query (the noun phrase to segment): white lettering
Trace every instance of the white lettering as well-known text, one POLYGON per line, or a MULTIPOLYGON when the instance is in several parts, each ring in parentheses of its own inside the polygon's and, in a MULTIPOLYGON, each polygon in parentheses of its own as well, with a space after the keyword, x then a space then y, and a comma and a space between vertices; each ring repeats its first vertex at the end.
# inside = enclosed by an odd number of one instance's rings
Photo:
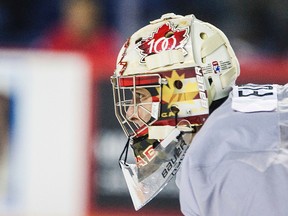
POLYGON ((174 36, 169 38, 164 37, 160 38, 156 41, 153 39, 148 43, 149 47, 149 53, 154 53, 152 52, 158 53, 164 50, 170 50, 175 48, 177 43, 177 41, 175 37, 174 36))
POLYGON ((204 79, 202 71, 203 70, 199 67, 195 67, 196 79, 198 84, 199 94, 201 100, 201 104, 204 108, 208 108, 208 103, 209 105, 208 100, 206 94, 206 90, 205 86, 204 79))

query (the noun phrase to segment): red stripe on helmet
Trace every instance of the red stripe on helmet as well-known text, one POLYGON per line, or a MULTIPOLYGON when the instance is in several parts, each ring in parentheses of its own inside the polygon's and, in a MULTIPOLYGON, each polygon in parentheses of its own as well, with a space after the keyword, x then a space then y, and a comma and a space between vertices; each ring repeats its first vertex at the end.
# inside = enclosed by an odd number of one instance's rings
POLYGON ((124 87, 131 87, 135 85, 135 86, 139 86, 155 84, 159 84, 159 76, 134 76, 130 77, 123 77, 119 78, 119 86, 124 87))

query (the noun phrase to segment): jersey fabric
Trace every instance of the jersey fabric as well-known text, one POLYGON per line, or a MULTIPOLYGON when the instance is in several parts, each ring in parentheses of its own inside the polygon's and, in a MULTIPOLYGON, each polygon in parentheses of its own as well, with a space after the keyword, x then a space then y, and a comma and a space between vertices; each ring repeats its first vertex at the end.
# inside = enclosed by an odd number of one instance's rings
POLYGON ((181 168, 177 175, 176 183, 180 191, 180 203, 182 213, 187 216, 288 216, 288 210, 288 97, 288 84, 283 86, 274 85, 274 98, 269 98, 269 103, 276 99, 275 108, 261 110, 261 101, 273 93, 264 92, 266 87, 258 85, 241 87, 243 89, 247 87, 250 93, 238 94, 247 99, 244 111, 238 111, 231 107, 235 93, 231 92, 227 100, 211 114, 201 129, 196 135, 191 144, 182 163, 181 168), (259 111, 254 105, 254 110, 249 111, 249 106, 252 102, 253 97, 260 100, 259 111))

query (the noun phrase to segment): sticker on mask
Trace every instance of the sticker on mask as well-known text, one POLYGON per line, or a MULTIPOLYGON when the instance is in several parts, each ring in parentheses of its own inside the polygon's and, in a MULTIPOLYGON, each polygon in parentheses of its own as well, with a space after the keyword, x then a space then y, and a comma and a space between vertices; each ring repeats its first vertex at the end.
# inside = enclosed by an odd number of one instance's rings
POLYGON ((159 53, 163 51, 181 49, 185 56, 187 55, 187 52, 184 47, 188 41, 189 37, 189 30, 190 32, 189 26, 185 26, 181 28, 177 25, 171 22, 167 22, 154 31, 151 35, 146 38, 141 38, 141 40, 137 42, 136 46, 138 47, 136 49, 140 51, 140 55, 142 56, 140 63, 145 63, 145 58, 150 55, 159 53))
POLYGON ((232 107, 233 110, 241 112, 262 112, 266 111, 267 112, 276 110, 277 106, 277 85, 263 85, 249 84, 245 84, 247 85, 238 86, 234 86, 233 88, 232 107))

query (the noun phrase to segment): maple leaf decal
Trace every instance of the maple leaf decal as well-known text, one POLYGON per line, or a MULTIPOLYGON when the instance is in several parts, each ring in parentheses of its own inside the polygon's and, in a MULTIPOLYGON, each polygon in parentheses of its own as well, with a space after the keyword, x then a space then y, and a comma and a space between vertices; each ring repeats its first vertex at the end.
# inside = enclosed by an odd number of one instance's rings
POLYGON ((187 52, 184 48, 184 47, 188 40, 189 36, 189 27, 181 28, 176 28, 172 23, 168 22, 167 23, 163 25, 156 30, 156 32, 152 32, 152 35, 146 38, 142 38, 137 44, 137 49, 141 50, 140 51, 140 55, 142 56, 141 60, 141 64, 145 62, 145 58, 146 56, 158 53, 162 51, 168 50, 181 49, 184 51, 184 55, 188 54, 187 53, 187 52))

